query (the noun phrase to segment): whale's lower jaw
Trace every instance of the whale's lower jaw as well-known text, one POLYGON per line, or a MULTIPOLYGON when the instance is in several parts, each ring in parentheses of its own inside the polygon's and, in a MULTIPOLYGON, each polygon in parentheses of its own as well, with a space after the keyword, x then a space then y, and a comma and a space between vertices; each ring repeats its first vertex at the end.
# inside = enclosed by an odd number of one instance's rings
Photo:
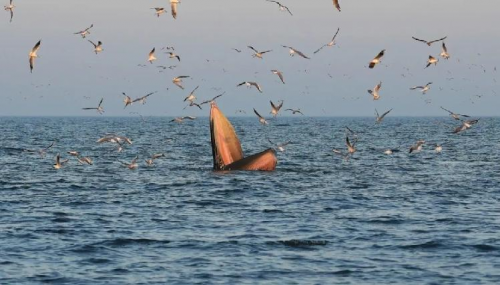
POLYGON ((277 163, 276 151, 272 149, 268 149, 264 151, 247 157, 237 161, 225 166, 223 166, 221 170, 239 170, 260 171, 275 171, 277 163))

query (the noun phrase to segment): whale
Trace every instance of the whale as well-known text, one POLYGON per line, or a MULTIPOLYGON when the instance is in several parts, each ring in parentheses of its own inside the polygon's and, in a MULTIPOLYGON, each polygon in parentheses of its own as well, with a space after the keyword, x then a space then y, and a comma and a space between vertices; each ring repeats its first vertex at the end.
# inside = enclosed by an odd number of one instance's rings
POLYGON ((253 171, 275 171, 277 163, 276 151, 271 148, 265 150, 259 153, 244 157, 243 151, 238 137, 233 126, 218 107, 214 101, 211 104, 209 120, 210 120, 210 127, 211 141, 213 160, 213 170, 216 171, 242 170, 253 171))

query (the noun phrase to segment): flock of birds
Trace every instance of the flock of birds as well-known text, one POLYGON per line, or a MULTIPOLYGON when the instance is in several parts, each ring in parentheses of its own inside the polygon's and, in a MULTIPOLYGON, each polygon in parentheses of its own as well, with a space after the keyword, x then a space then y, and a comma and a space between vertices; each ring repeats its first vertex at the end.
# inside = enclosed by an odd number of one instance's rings
MULTIPOLYGON (((333 148, 333 153, 341 156, 347 160, 357 151, 358 134, 347 127, 345 137, 346 151, 333 148)), ((424 43, 430 47, 435 43, 442 42, 440 56, 429 56, 424 68, 437 65, 440 57, 448 61, 450 57, 445 41, 447 36, 438 39, 429 41, 412 37, 416 41, 424 43)), ((460 124, 451 132, 456 134, 466 131, 479 122, 478 119, 472 119, 467 115, 459 114, 441 107, 445 111, 460 124)), ((210 103, 225 94, 224 92, 210 99, 201 102, 197 101, 196 92, 200 86, 196 86, 183 100, 187 105, 183 108, 194 107, 201 109, 203 105, 210 103)), ((108 134, 98 140, 97 143, 108 143, 115 144, 119 152, 123 150, 124 145, 133 143, 129 138, 115 134, 108 134)), ((149 97, 157 93, 156 91, 139 97, 133 98, 123 92, 124 109, 135 103, 144 104, 149 97)), ((29 52, 29 67, 32 74, 35 69, 35 63, 38 57, 38 53, 43 46, 40 39, 29 52)), ((79 151, 71 150, 66 153, 73 157, 81 164, 93 165, 93 160, 89 157, 80 155, 79 151)), ((274 50, 260 50, 250 45, 247 47, 252 52, 251 57, 261 60, 274 50)), ((305 53, 291 46, 281 45, 287 50, 290 57, 296 56, 305 60, 311 59, 305 53)), ((385 48, 368 62, 368 69, 375 69, 381 62, 386 52, 385 48)), ((337 44, 336 39, 340 31, 338 27, 330 41, 321 46, 312 53, 317 54, 325 48, 333 47, 337 44)), ((276 119, 285 103, 281 100, 276 103, 270 100, 271 109, 270 114, 276 119)), ((244 86, 248 88, 253 88, 262 94, 263 90, 259 83, 254 81, 245 81, 236 85, 237 87, 244 86)), ((379 82, 373 89, 368 91, 373 100, 379 100, 381 95, 382 82, 379 82)), ((181 63, 181 57, 176 52, 174 47, 164 47, 169 58, 181 63)), ((145 63, 153 64, 157 60, 155 47, 150 52, 145 54, 145 63)), ((173 78, 172 83, 184 91, 183 79, 191 77, 187 75, 181 75, 173 78)), ((84 107, 83 110, 95 110, 101 116, 104 112, 103 97, 95 107, 84 107)), ((410 153, 420 152, 426 141, 420 140, 408 148, 410 153)), ((103 42, 88 40, 96 54, 103 52, 103 42)), ((59 169, 68 163, 69 159, 61 159, 60 154, 56 154, 54 168, 59 169)), ((420 90, 422 94, 426 94, 430 89, 433 82, 429 82, 425 85, 411 87, 410 90, 420 90)), ((170 0, 171 15, 175 20, 177 17, 177 6, 181 2, 178 0, 170 0)), ((86 39, 94 28, 93 24, 82 30, 74 33, 86 39)), ((56 143, 52 143, 49 147, 38 150, 24 150, 30 153, 36 153, 43 157, 56 143)), ((376 115, 375 122, 380 125, 392 109, 381 114, 375 109, 376 115)), ((119 161, 127 168, 134 169, 138 167, 138 156, 130 162, 119 161)), ((145 160, 146 165, 150 166, 154 165, 154 161, 166 155, 158 153, 145 160)), ((289 8, 278 1, 266 0, 268 2, 278 5, 279 9, 293 16, 289 8)), ((272 69, 271 73, 277 76, 282 85, 286 82, 283 71, 272 69)), ((262 125, 269 125, 268 120, 254 108, 253 111, 262 125)), ((10 12, 10 22, 13 18, 15 6, 11 0, 9 4, 5 6, 5 10, 10 12)), ((157 18, 168 11, 162 7, 153 7, 154 14, 157 18)), ((174 118, 171 122, 181 123, 187 120, 193 120, 197 117, 189 116, 174 118)), ((278 151, 284 151, 289 142, 277 144, 269 140, 278 151)), ((297 114, 304 115, 300 109, 287 108, 283 111, 289 111, 293 115, 297 114)), ((389 155, 400 150, 396 149, 387 149, 383 152, 389 155)), ((339 0, 333 0, 334 7, 340 12, 339 0)), ((435 151, 439 153, 442 149, 442 144, 435 144, 435 151)), ((163 69, 174 69, 176 66, 157 66, 163 69)), ((243 110, 238 110, 234 113, 247 113, 243 110)), ((241 49, 233 48, 238 53, 242 53, 241 49)))

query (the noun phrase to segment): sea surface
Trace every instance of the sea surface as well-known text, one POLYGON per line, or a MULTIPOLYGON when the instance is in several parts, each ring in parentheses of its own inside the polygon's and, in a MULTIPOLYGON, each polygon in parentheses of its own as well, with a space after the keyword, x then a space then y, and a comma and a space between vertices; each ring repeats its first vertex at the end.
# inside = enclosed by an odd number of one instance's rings
POLYGON ((204 117, 178 124, 165 117, 138 118, 86 117, 30 118, 0 117, 0 284, 500 284, 500 118, 483 118, 469 130, 460 134, 450 133, 459 124, 450 117, 420 118, 387 117, 382 124, 376 125, 373 118, 327 118, 294 116, 271 120, 269 126, 261 126, 255 117, 230 118, 242 143, 245 154, 252 154, 273 146, 268 140, 279 143, 291 140, 285 152, 279 152, 277 169, 273 172, 213 172, 208 118, 204 117), (359 134, 358 151, 348 162, 332 152, 333 148, 345 150, 345 125, 359 134), (134 142, 119 153, 113 144, 97 144, 96 140, 108 132, 128 136, 134 142), (93 166, 80 165, 65 152, 75 150, 94 159, 93 166), (26 153, 23 149, 42 149, 55 140, 56 144, 44 158, 35 153, 26 153), (428 141, 421 153, 409 154, 407 148, 420 139, 428 141), (166 157, 156 161, 154 167, 146 167, 144 160, 154 153, 165 153, 166 157), (57 153, 71 161, 58 171, 52 167, 57 153), (118 161, 131 161, 137 154, 140 164, 137 170, 128 170, 118 161), (398 148, 402 151, 391 155, 383 155, 384 148, 398 148), (443 144, 443 153, 434 153, 434 143, 443 144))

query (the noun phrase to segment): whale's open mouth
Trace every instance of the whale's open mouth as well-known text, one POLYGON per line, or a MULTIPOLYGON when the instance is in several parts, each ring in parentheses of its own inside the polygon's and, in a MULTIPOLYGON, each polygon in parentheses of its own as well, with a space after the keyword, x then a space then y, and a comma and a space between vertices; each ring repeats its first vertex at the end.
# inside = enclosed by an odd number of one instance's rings
POLYGON ((213 166, 214 170, 253 170, 270 171, 275 170, 277 162, 276 154, 273 149, 268 149, 264 151, 245 158, 244 157, 240 142, 231 123, 229 121, 220 110, 214 102, 211 103, 210 122, 211 140, 214 166, 213 166))

